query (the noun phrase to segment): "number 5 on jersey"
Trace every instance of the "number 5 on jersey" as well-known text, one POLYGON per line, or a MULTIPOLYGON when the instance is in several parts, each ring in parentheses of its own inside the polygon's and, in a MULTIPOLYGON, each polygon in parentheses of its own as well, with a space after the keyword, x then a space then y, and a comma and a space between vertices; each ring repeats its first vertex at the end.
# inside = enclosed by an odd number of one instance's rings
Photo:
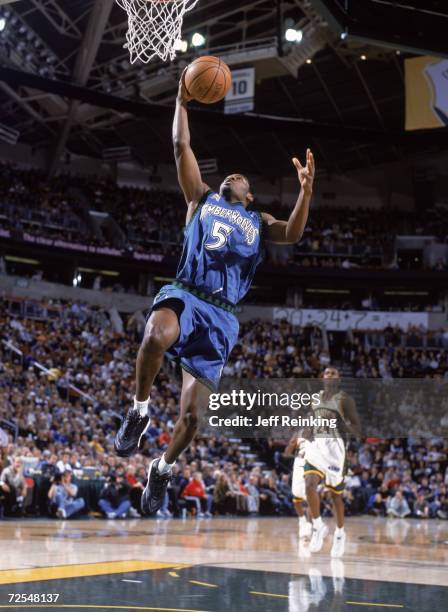
POLYGON ((215 220, 213 224, 211 234, 214 240, 208 241, 205 245, 206 248, 210 250, 218 249, 226 244, 231 233, 233 232, 234 228, 220 221, 215 220))

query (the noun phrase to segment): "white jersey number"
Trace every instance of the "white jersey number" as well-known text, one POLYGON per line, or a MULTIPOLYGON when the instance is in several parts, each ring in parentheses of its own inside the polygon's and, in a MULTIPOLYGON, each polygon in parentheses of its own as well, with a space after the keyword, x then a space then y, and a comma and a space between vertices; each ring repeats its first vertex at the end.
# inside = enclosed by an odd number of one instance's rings
POLYGON ((213 224, 211 234, 215 240, 206 243, 205 246, 207 249, 214 250, 220 248, 226 244, 229 236, 233 232, 234 228, 220 221, 215 220, 213 224))

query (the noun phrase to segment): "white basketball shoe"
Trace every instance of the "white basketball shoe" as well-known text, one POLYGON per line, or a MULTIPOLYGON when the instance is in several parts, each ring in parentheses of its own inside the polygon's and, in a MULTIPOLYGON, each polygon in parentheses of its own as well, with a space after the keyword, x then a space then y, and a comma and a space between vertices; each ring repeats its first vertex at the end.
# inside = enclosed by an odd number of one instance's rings
POLYGON ((345 532, 343 528, 339 529, 336 529, 334 534, 332 547, 331 552, 331 557, 335 558, 339 558, 343 556, 345 551, 345 544, 346 536, 345 532))
POLYGON ((328 528, 321 519, 320 522, 317 526, 313 521, 311 539, 309 548, 310 552, 315 553, 320 551, 323 545, 324 540, 328 533, 328 528))

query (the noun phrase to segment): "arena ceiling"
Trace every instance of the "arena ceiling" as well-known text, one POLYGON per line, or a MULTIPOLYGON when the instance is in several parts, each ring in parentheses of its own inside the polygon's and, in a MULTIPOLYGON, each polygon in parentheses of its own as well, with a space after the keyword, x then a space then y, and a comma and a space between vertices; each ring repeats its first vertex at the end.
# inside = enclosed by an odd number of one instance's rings
MULTIPOLYGON (((225 116, 218 105, 213 110, 201 108, 191 114, 195 150, 199 158, 216 158, 221 172, 234 170, 265 175, 271 178, 288 172, 291 154, 302 154, 307 145, 314 148, 321 168, 340 171, 396 160, 444 147, 447 131, 408 135, 404 133, 404 57, 417 53, 448 55, 446 39, 448 8, 443 1, 333 0, 200 0, 183 25, 186 40, 197 30, 206 36, 208 53, 230 58, 231 66, 257 65, 256 116, 225 116), (303 43, 293 46, 279 46, 285 19, 304 31, 303 43)), ((20 132, 20 141, 50 150, 49 167, 50 171, 64 152, 102 157, 106 149, 128 146, 132 156, 146 166, 172 160, 170 128, 178 77, 184 66, 196 56, 197 51, 180 54, 174 63, 129 64, 127 50, 123 48, 127 24, 124 11, 111 0, 19 0, 0 7, 6 25, 0 34, 0 122, 20 132)))

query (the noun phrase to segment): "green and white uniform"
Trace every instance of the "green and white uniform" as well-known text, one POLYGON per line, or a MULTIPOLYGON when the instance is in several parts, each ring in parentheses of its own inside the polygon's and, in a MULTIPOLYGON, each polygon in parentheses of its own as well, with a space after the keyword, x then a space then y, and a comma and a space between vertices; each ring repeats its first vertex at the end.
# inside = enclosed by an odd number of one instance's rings
POLYGON ((349 396, 343 391, 339 391, 329 398, 325 398, 325 393, 322 389, 319 395, 320 400, 318 405, 313 406, 313 416, 325 419, 336 419, 336 425, 335 429, 324 426, 318 426, 313 429, 313 439, 306 444, 304 473, 318 473, 324 481, 326 486, 338 493, 342 493, 344 486, 344 481, 346 466, 346 427, 344 422, 343 401, 349 396))

